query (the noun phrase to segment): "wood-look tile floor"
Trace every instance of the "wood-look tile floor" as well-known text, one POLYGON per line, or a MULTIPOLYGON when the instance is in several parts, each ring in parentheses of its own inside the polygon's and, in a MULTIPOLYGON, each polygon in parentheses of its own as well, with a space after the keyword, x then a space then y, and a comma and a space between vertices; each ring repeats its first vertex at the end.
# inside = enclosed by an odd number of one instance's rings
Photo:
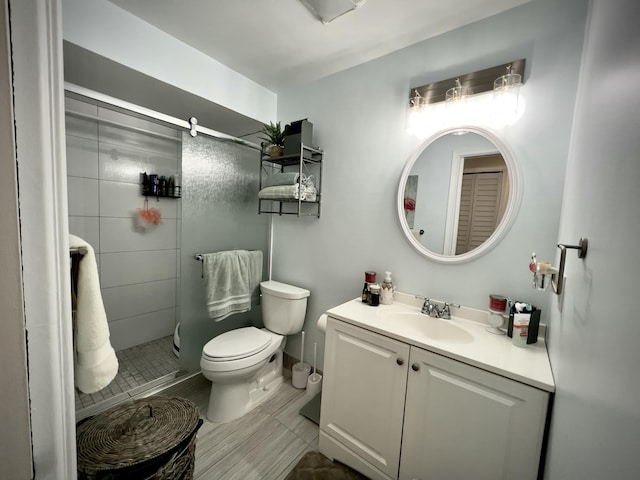
POLYGON ((199 408, 201 417, 204 422, 197 435, 194 480, 283 480, 307 451, 317 451, 318 443, 318 426, 298 412, 310 399, 304 391, 293 388, 289 376, 273 397, 238 420, 225 424, 215 424, 205 419, 211 383, 200 374, 161 392, 162 396, 178 396, 192 400, 199 408))

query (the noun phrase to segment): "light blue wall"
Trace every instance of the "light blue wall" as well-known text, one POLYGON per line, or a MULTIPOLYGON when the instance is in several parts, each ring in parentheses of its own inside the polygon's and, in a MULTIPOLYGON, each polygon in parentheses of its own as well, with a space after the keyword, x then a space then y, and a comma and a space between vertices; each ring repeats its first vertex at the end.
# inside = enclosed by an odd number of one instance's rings
POLYGON ((638 478, 640 470, 638 443, 640 436, 640 377, 637 372, 640 361, 640 324, 636 300, 640 285, 640 223, 637 216, 640 203, 640 98, 637 93, 640 82, 640 31, 636 22, 640 16, 640 4, 635 0, 596 1, 593 5, 588 25, 569 156, 558 242, 577 242, 582 235, 589 239, 589 249, 583 261, 572 251, 567 254, 565 294, 562 299, 553 299, 549 351, 557 386, 550 432, 549 452, 545 478, 556 480, 573 479, 593 480, 638 478))
MULTIPOLYGON (((415 45, 313 83, 285 91, 279 95, 279 117, 284 123, 307 117, 314 125, 314 142, 325 150, 322 215, 321 219, 275 218, 273 278, 311 289, 306 325, 308 347, 318 341, 322 353, 325 339, 315 328, 317 317, 327 309, 360 295, 365 270, 392 271, 399 290, 485 309, 491 292, 537 303, 547 316, 549 297, 531 290, 527 265, 532 251, 537 251, 539 259, 554 258, 566 162, 587 7, 586 0, 539 0, 415 45), (526 181, 519 215, 507 237, 482 259, 456 266, 436 264, 417 254, 402 236, 396 213, 395 199, 401 170, 420 140, 405 133, 409 88, 526 57, 525 86, 521 89, 528 107, 517 124, 497 132, 513 151, 526 181)), ((299 352, 299 336, 288 341, 287 352, 299 352)))

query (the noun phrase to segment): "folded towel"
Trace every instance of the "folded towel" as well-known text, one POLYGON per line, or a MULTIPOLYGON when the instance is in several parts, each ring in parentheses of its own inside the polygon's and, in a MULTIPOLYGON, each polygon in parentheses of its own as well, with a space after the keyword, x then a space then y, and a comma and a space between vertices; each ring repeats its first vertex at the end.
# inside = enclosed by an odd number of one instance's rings
POLYGON ((265 177, 262 184, 263 188, 274 186, 287 185, 292 185, 300 183, 306 186, 313 186, 314 179, 312 175, 302 174, 302 180, 300 181, 300 172, 282 172, 272 174, 265 177))
POLYGON ((262 266, 263 258, 262 251, 233 250, 207 254, 203 254, 203 266, 205 281, 207 308, 209 317, 216 321, 220 321, 235 313, 240 313, 250 311, 252 307, 258 305, 260 293, 259 286, 262 276, 262 266))
POLYGON ((266 176, 263 181, 263 187, 267 187, 281 185, 292 185, 298 183, 299 176, 299 172, 283 172, 281 173, 276 173, 266 176))
POLYGON ((79 263, 77 281, 77 301, 74 331, 74 346, 75 382, 78 389, 85 393, 94 393, 106 387, 115 377, 118 371, 118 362, 115 352, 110 343, 109 328, 101 294, 97 267, 94 251, 90 244, 77 236, 69 235, 69 247, 80 247, 86 250, 79 263))
POLYGON ((303 201, 312 202, 316 201, 317 195, 317 191, 315 187, 308 187, 297 185, 286 185, 267 187, 260 190, 258 195, 260 199, 269 200, 298 200, 299 198, 303 201))

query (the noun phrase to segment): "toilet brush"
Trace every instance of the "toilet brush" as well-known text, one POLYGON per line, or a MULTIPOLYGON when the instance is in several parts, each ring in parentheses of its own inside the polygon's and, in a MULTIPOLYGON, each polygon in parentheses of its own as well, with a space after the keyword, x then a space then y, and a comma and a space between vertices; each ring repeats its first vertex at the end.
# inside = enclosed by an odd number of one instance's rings
POLYGON ((317 352, 317 343, 314 343, 313 373, 307 378, 306 394, 310 396, 314 396, 320 392, 321 388, 322 376, 316 372, 317 352))
POLYGON ((301 340, 301 347, 300 362, 294 364, 292 368, 292 383, 295 388, 302 389, 306 388, 307 382, 311 369, 308 363, 304 363, 304 345, 305 333, 306 332, 302 331, 301 340))

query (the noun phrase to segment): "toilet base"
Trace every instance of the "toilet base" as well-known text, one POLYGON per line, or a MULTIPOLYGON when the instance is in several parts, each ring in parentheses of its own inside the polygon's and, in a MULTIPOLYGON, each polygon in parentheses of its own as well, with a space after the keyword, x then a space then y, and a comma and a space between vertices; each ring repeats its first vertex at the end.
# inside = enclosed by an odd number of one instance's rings
POLYGON ((265 401, 273 396, 284 382, 283 373, 283 354, 281 349, 274 354, 274 359, 262 367, 256 378, 250 382, 230 383, 212 383, 207 415, 208 420, 215 423, 228 423, 243 416, 265 401))

